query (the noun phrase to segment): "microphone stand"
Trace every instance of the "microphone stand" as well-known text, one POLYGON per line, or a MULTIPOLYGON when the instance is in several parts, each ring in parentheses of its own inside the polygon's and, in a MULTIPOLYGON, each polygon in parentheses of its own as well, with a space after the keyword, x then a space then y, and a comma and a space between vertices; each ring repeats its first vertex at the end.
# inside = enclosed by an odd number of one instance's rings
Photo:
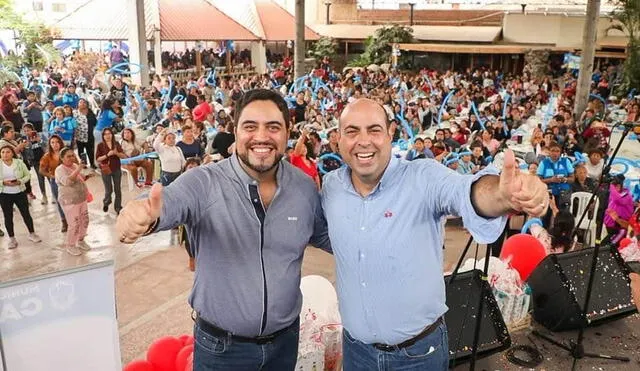
MULTIPOLYGON (((630 362, 629 357, 607 355, 598 353, 593 353, 585 352, 583 343, 584 339, 584 332, 589 322, 586 316, 589 311, 589 307, 593 286, 595 279, 598 260, 598 255, 602 244, 598 241, 596 241, 592 257, 585 299, 582 308, 585 318, 580 327, 576 341, 570 340, 568 345, 554 339, 547 335, 543 334, 536 330, 532 330, 532 334, 554 345, 567 351, 573 358, 572 370, 576 371, 577 361, 585 357, 592 358, 616 360, 623 362, 630 362)), ((611 180, 610 171, 614 160, 624 140, 633 127, 633 122, 623 123, 624 130, 609 160, 603 170, 598 189, 602 185, 608 186, 611 180)), ((574 240, 578 233, 578 228, 589 211, 589 206, 583 212, 573 232, 572 240, 574 240)), ((598 193, 597 189, 592 192, 588 205, 593 203, 598 193)), ((607 242, 603 245, 610 247, 610 242, 606 238, 607 242)))

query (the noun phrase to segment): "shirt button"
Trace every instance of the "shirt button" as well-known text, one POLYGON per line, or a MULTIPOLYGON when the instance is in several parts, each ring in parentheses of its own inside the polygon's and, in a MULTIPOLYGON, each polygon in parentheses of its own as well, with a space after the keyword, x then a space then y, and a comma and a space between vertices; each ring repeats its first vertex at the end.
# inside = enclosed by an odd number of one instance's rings
POLYGON ((258 201, 258 199, 253 199, 253 202, 257 203, 258 201))
POLYGON ((365 256, 365 254, 361 253, 360 256, 363 260, 365 256))
POLYGON ((365 281, 361 282, 361 285, 364 287, 366 287, 366 283, 364 282, 365 281))
POLYGON ((361 230, 365 231, 363 230, 367 229, 363 226, 361 228, 361 230))
POLYGON ((252 182, 255 186, 258 182, 254 180, 254 181, 252 182))

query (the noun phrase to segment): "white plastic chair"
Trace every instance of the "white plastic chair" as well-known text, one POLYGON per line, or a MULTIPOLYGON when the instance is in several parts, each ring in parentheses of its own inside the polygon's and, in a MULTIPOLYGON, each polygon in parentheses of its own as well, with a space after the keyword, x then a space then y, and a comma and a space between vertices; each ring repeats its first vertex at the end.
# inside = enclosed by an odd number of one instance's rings
POLYGON ((128 184, 128 189, 129 191, 133 191, 135 188, 135 184, 136 180, 134 180, 130 172, 130 171, 123 167, 122 166, 121 170, 124 176, 125 179, 126 177, 128 184))
POLYGON ((599 199, 595 197, 593 211, 586 214, 580 225, 578 223, 584 211, 588 208, 588 204, 592 194, 588 192, 574 192, 571 196, 571 203, 570 210, 575 219, 576 229, 588 231, 584 238, 585 246, 589 247, 594 246, 596 237, 597 213, 599 206, 599 199))

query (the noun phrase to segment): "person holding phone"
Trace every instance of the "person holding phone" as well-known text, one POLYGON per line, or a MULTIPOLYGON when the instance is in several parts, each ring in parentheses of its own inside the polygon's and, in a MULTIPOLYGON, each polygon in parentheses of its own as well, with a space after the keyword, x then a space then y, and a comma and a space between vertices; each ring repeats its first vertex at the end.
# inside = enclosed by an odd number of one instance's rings
POLYGON ((1 160, 0 169, 0 206, 4 216, 5 226, 10 239, 8 246, 9 249, 15 249, 18 245, 14 232, 13 217, 13 207, 16 206, 21 214, 29 233, 28 239, 32 242, 36 243, 41 242, 40 237, 35 233, 33 221, 29 211, 29 204, 27 198, 25 183, 30 179, 31 175, 23 161, 18 158, 13 148, 9 145, 5 145, 0 148, 0 156, 1 160))

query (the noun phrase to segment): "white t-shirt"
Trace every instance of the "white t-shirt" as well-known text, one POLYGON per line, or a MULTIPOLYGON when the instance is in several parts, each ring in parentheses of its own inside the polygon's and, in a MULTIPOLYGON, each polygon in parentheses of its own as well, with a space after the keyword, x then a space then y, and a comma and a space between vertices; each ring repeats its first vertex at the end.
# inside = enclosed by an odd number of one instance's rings
POLYGON ((593 165, 592 166, 591 161, 587 160, 585 166, 587 170, 588 174, 587 176, 595 180, 599 181, 603 170, 604 163, 604 159, 601 159, 599 163, 597 165, 593 165))
MULTIPOLYGON (((3 170, 3 181, 6 180, 12 180, 17 179, 14 170, 11 166, 6 165, 6 163, 2 162, 3 170)), ((9 186, 5 185, 2 191, 2 193, 11 194, 16 194, 20 193, 20 187, 18 186, 9 186)))

